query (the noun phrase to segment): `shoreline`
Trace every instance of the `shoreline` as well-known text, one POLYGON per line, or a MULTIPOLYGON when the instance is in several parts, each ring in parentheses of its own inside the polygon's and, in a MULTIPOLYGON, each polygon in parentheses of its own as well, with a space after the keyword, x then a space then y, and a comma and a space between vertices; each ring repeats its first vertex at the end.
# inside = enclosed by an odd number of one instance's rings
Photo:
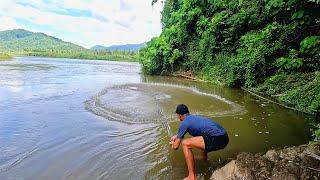
MULTIPOLYGON (((259 95, 259 92, 254 91, 254 90, 243 87, 239 87, 241 88, 235 88, 237 89, 241 89, 261 99, 263 99, 275 104, 279 105, 288 109, 293 110, 298 112, 307 114, 308 115, 316 116, 316 114, 314 114, 291 107, 287 104, 281 101, 277 102, 271 98, 273 97, 269 95, 266 95, 266 97, 259 95)), ((171 76, 176 77, 180 77, 180 78, 189 80, 194 81, 201 82, 212 83, 209 81, 205 81, 207 80, 200 79, 195 76, 185 75, 186 74, 177 73, 179 74, 174 74, 171 76)), ((223 84, 219 84, 220 86, 224 86, 223 84)))
POLYGON ((94 60, 119 61, 134 62, 138 62, 138 59, 136 59, 135 55, 126 55, 125 53, 123 54, 106 54, 98 55, 93 53, 95 52, 91 51, 82 51, 84 52, 79 51, 72 54, 64 52, 60 53, 51 53, 50 55, 50 52, 28 52, 15 54, 16 56, 20 56, 39 57, 58 58, 64 58, 77 59, 94 60))
POLYGON ((4 53, 0 53, 0 61, 7 61, 13 59, 14 57, 8 54, 4 53))
POLYGON ((239 153, 236 158, 227 163, 222 167, 214 170, 211 176, 210 180, 229 180, 244 179, 248 180, 263 179, 309 179, 313 178, 320 179, 320 141, 316 141, 310 143, 292 147, 272 149, 267 151, 266 153, 260 153, 254 154, 246 152, 239 153))
MULTIPOLYGON (((11 58, 7 60, 10 60, 16 57, 21 57, 38 58, 46 58, 63 59, 68 59, 83 60, 90 61, 94 60, 99 61, 105 61, 122 62, 135 62, 139 63, 139 61, 133 60, 123 60, 107 59, 90 59, 84 58, 68 57, 62 57, 46 56, 38 56, 22 55, 14 55, 16 56, 11 56, 11 58)), ((1 58, 0 60, 1 62, 1 58)))

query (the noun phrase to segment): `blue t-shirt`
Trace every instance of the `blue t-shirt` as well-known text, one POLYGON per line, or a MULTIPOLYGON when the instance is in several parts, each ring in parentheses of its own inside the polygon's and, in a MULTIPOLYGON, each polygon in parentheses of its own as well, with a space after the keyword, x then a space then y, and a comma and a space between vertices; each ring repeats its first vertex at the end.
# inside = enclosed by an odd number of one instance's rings
POLYGON ((202 136, 207 135, 214 136, 218 136, 226 134, 226 130, 219 124, 208 118, 200 116, 189 114, 191 115, 187 115, 185 119, 181 122, 178 133, 177 134, 177 138, 182 139, 187 132, 191 135, 195 137, 196 136, 202 136))

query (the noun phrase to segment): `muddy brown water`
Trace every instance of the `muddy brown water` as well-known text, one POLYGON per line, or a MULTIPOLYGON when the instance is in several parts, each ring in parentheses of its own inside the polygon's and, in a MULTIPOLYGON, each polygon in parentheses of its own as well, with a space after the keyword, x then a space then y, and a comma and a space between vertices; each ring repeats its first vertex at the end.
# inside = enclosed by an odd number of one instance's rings
POLYGON ((176 134, 179 124, 174 112, 176 104, 184 103, 188 105, 191 113, 207 116, 222 124, 228 131, 230 138, 230 142, 226 149, 209 154, 209 162, 201 162, 199 151, 195 151, 196 160, 196 167, 199 179, 208 179, 213 169, 243 151, 254 152, 263 152, 269 149, 306 143, 311 138, 307 123, 312 117, 289 110, 251 95, 241 90, 215 86, 207 83, 196 82, 170 77, 157 77, 143 76, 140 71, 140 65, 136 63, 86 60, 42 58, 19 57, 12 61, 0 62, 0 179, 181 179, 187 175, 187 170, 181 149, 174 151, 169 148, 168 132, 161 121, 167 120, 171 130, 176 134))

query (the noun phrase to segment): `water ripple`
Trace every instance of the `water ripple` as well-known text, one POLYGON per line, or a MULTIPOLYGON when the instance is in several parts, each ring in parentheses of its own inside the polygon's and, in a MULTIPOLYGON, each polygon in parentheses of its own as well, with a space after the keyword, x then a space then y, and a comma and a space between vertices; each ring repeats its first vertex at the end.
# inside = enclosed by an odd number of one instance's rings
POLYGON ((85 108, 96 115, 104 117, 110 120, 118 121, 126 123, 147 123, 162 122, 161 116, 158 112, 162 109, 167 109, 166 113, 164 113, 165 119, 174 120, 173 110, 176 102, 185 100, 180 98, 180 94, 190 95, 194 95, 197 97, 208 97, 204 100, 211 101, 218 104, 216 105, 221 109, 214 111, 194 110, 194 114, 196 114, 213 117, 220 117, 240 115, 246 113, 245 108, 236 103, 214 94, 203 92, 194 87, 190 87, 168 84, 146 83, 142 83, 138 84, 128 84, 106 88, 94 96, 89 100, 85 102, 85 108), (168 103, 172 106, 171 110, 167 108, 168 103), (178 90, 179 92, 179 97, 176 93, 178 90))

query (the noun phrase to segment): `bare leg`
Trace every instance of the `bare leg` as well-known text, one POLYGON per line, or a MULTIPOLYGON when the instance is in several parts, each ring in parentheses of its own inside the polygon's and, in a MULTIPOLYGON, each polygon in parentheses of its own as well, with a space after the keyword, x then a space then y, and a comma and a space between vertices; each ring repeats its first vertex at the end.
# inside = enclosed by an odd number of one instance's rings
POLYGON ((189 180, 192 180, 196 178, 195 171, 195 167, 194 156, 192 150, 192 149, 187 146, 183 146, 183 150, 186 161, 186 162, 188 169, 189 174, 188 177, 189 180))
POLYGON ((196 148, 200 149, 204 151, 205 147, 203 138, 202 136, 198 136, 198 137, 189 138, 182 141, 184 155, 186 160, 186 163, 188 168, 189 174, 187 178, 189 180, 195 180, 196 178, 195 165, 194 156, 192 150, 192 148, 196 148))

